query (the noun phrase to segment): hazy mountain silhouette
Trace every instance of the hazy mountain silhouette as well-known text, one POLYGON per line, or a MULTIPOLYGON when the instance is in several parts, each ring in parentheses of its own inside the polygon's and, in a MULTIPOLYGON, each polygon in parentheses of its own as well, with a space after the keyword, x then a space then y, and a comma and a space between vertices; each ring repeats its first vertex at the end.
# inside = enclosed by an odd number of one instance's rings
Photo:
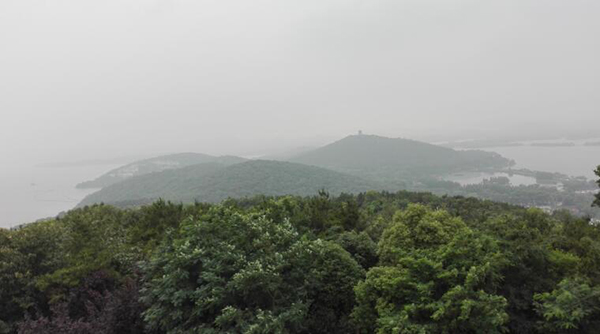
POLYGON ((233 156, 214 156, 198 153, 180 153, 178 154, 166 155, 137 161, 112 170, 94 180, 83 182, 77 185, 78 188, 101 188, 112 185, 132 177, 139 176, 151 173, 172 169, 176 169, 203 163, 216 163, 229 165, 246 161, 246 159, 233 156))
POLYGON ((419 177, 463 171, 482 170, 512 166, 513 162, 493 152, 475 151, 459 151, 444 147, 407 139, 382 137, 373 135, 353 135, 315 150, 298 155, 288 160, 293 162, 322 167, 365 177, 386 181, 419 177))
POLYGON ((154 173, 131 178, 105 188, 85 198, 79 206, 97 203, 113 204, 118 206, 124 203, 135 204, 143 204, 159 198, 172 201, 188 203, 196 201, 203 202, 218 202, 229 197, 240 197, 258 195, 313 195, 323 189, 333 194, 362 192, 387 188, 381 184, 322 168, 293 163, 262 160, 254 160, 229 166, 215 163, 200 164, 178 169, 154 173))

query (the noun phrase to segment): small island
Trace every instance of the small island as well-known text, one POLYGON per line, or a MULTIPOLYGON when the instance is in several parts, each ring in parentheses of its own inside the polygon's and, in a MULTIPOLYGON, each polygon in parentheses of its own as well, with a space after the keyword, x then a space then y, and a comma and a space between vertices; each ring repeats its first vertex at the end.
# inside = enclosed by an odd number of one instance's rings
POLYGON ((575 143, 571 142, 549 142, 545 143, 531 143, 530 146, 539 147, 571 147, 575 146, 575 143))

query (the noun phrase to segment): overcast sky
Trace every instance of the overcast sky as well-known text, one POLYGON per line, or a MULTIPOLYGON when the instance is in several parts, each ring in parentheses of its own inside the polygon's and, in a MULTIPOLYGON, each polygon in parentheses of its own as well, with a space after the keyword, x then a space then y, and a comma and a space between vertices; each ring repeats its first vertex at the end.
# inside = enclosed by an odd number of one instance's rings
POLYGON ((242 154, 325 142, 360 130, 395 137, 432 138, 436 135, 473 137, 524 132, 528 129, 562 132, 597 128, 600 120, 600 0, 409 0, 0 0, 0 154, 12 161, 27 159, 41 162, 181 151, 242 154))

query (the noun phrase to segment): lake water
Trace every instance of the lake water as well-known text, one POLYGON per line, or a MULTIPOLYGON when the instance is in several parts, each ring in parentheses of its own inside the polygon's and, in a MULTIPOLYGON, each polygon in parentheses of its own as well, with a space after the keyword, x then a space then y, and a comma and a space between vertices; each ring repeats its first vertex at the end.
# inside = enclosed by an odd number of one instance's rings
MULTIPOLYGON (((567 141, 576 145, 572 146, 531 146, 530 143, 542 143, 546 142, 555 143, 566 141, 562 139, 555 140, 528 142, 521 146, 485 148, 480 150, 495 152, 516 162, 515 168, 523 168, 538 171, 553 172, 557 172, 572 176, 584 176, 591 180, 597 178, 593 172, 600 163, 600 146, 588 146, 582 145, 586 142, 593 141, 600 141, 597 139, 591 139, 576 141, 567 141)), ((504 173, 465 173, 448 176, 443 179, 457 182, 463 185, 474 184, 479 184, 485 179, 492 177, 505 176, 509 178, 513 186, 536 184, 535 178, 525 176, 515 175, 510 176, 504 173)))
POLYGON ((597 178, 593 172, 600 163, 600 146, 581 146, 559 147, 519 146, 509 147, 487 148, 483 150, 496 152, 507 158, 515 160, 517 164, 515 168, 523 168, 540 171, 553 172, 558 172, 573 176, 584 176, 590 179, 597 178))
MULTIPOLYGON (((0 227, 9 227, 47 217, 54 216, 61 212, 72 208, 83 198, 95 190, 81 190, 75 189, 75 185, 80 182, 92 179, 118 166, 103 164, 105 165, 70 167, 31 167, 6 170, 7 166, 2 166, 0 172, 0 227)), ((591 179, 596 179, 593 171, 600 163, 600 146, 577 146, 557 147, 523 146, 488 148, 484 150, 496 152, 517 162, 517 168, 524 168, 541 171, 558 172, 574 176, 585 176, 591 179)), ((465 184, 479 183, 485 178, 489 178, 493 176, 508 176, 504 175, 481 174, 475 175, 464 174, 456 177, 455 181, 465 184)), ((514 175, 510 177, 512 185, 531 184, 534 180, 530 178, 514 175)))
POLYGON ((493 177, 506 177, 510 180, 510 184, 514 186, 526 185, 531 185, 536 184, 536 179, 532 177, 525 176, 519 175, 510 175, 506 173, 462 173, 460 174, 456 174, 443 178, 446 180, 456 182, 462 185, 466 185, 479 184, 483 182, 483 180, 492 178, 493 177))
POLYGON ((55 216, 59 213, 72 208, 87 195, 96 190, 84 190, 76 189, 75 185, 83 181, 92 179, 117 166, 113 165, 101 165, 98 166, 60 167, 36 167, 14 168, 5 170, 9 167, 3 166, 0 172, 0 227, 6 228, 43 218, 55 216))

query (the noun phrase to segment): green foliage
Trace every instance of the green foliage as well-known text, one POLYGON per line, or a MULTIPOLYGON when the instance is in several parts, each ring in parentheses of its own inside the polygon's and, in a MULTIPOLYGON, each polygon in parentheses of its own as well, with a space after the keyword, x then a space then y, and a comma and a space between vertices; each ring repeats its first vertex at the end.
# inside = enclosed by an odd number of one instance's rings
POLYGON ((376 265, 378 261, 377 248, 376 244, 366 232, 357 233, 356 231, 351 231, 349 232, 343 232, 332 237, 332 241, 338 244, 350 254, 364 269, 368 269, 376 265))
POLYGON ((45 304, 45 296, 37 291, 35 284, 37 278, 61 267, 65 262, 65 255, 53 246, 62 242, 64 230, 55 222, 34 223, 16 231, 8 231, 0 229, 0 327, 13 328, 17 321, 21 320, 26 312, 33 311, 37 304, 45 304))
POLYGON ((306 198, 294 196, 276 197, 262 196, 228 199, 221 204, 175 204, 163 200, 137 209, 118 209, 104 204, 81 208, 53 220, 31 224, 17 230, 0 230, 0 332, 16 333, 17 327, 35 334, 62 330, 66 333, 84 333, 100 327, 107 332, 141 333, 141 311, 146 319, 146 333, 425 333, 567 333, 572 332, 595 333, 600 303, 597 297, 600 280, 600 226, 562 210, 551 215, 542 211, 472 198, 443 196, 403 191, 395 193, 370 191, 356 195, 333 195, 323 190, 314 195, 306 198), (126 282, 135 282, 142 275, 143 290, 126 282), (139 292, 145 303, 136 303, 139 292))
POLYGON ((125 212, 109 206, 99 205, 72 211, 55 222, 62 230, 62 240, 57 246, 65 262, 62 267, 37 279, 37 288, 45 292, 54 300, 62 298, 68 289, 77 285, 81 280, 92 272, 104 269, 117 273, 129 270, 135 260, 127 257, 126 244, 126 235, 123 222, 126 216, 125 212))
POLYGON ((355 301, 353 289, 360 279, 364 278, 364 271, 351 256, 348 252, 338 245, 333 243, 318 240, 313 243, 311 252, 305 254, 304 263, 302 267, 307 269, 309 284, 305 286, 308 292, 307 299, 311 304, 305 321, 304 328, 300 333, 320 333, 324 334, 333 333, 349 333, 353 331, 354 327, 350 320, 350 314, 355 305, 355 301))
POLYGON ((214 157, 201 154, 187 153, 159 157, 135 162, 109 172, 96 180, 80 185, 84 187, 103 187, 106 188, 85 198, 79 206, 104 203, 126 208, 150 204, 160 198, 176 202, 191 203, 196 201, 209 202, 218 202, 230 197, 237 198, 262 194, 270 196, 297 195, 304 196, 313 194, 323 188, 335 195, 345 192, 354 193, 371 190, 399 190, 426 191, 442 195, 474 197, 518 205, 570 210, 579 215, 600 218, 600 208, 590 207, 595 195, 588 191, 593 189, 593 182, 560 174, 520 170, 514 172, 537 178, 540 184, 525 186, 511 186, 506 177, 493 178, 483 183, 463 186, 456 182, 444 181, 439 178, 457 172, 503 172, 514 163, 495 153, 479 151, 456 151, 448 148, 410 140, 361 135, 351 136, 321 148, 299 155, 289 160, 295 164, 272 161, 247 161, 234 157, 214 157), (559 183, 564 184, 560 190, 555 186, 559 183))
POLYGON ((336 142, 291 159, 291 161, 310 165, 318 166, 352 174, 371 179, 388 182, 392 181, 409 181, 434 174, 494 167, 499 168, 509 166, 512 162, 495 153, 479 151, 457 151, 447 148, 416 141, 398 138, 390 138, 368 135, 359 135, 357 136, 350 136, 336 142))
MULTIPOLYGON (((496 183, 489 183, 475 184, 462 186, 458 183, 454 182, 429 179, 423 179, 422 184, 413 188, 414 190, 425 191, 430 191, 436 194, 445 194, 455 196, 466 196, 523 206, 545 206, 554 210, 564 209, 583 216, 600 217, 600 209, 591 207, 590 204, 593 201, 594 195, 588 192, 579 192, 579 188, 568 185, 574 182, 572 179, 560 180, 560 182, 565 184, 564 189, 560 190, 555 187, 547 187, 537 184, 525 186, 514 186, 496 183)), ((590 190, 589 185, 584 181, 585 186, 582 186, 580 181, 581 190, 590 190)))
POLYGON ((27 316, 25 320, 18 324, 18 334, 53 334, 57 333, 66 334, 111 334, 115 333, 132 334, 144 334, 144 326, 140 314, 143 308, 139 301, 139 288, 133 279, 128 280, 119 286, 114 279, 102 272, 96 272, 85 278, 78 287, 71 290, 67 301, 58 303, 52 305, 50 315, 46 316, 40 314, 35 317, 27 316))
POLYGON ((600 323, 600 287, 592 286, 580 279, 574 279, 568 278, 561 281, 553 291, 535 295, 535 303, 536 311, 543 317, 545 321, 540 323, 540 330, 547 333, 597 333, 600 323))
POLYGON ((496 292, 502 278, 500 272, 507 262, 494 239, 474 233, 461 221, 442 211, 434 211, 418 205, 411 205, 406 211, 398 213, 393 224, 385 231, 379 244, 380 266, 369 270, 367 278, 356 286, 357 306, 353 314, 364 333, 502 333, 509 318, 505 311, 507 300, 496 292))
POLYGON ((600 284, 600 226, 590 223, 588 219, 578 218, 568 216, 562 218, 561 222, 557 222, 553 232, 552 239, 553 247, 563 253, 567 253, 571 264, 568 269, 560 272, 560 276, 569 276, 576 275, 589 278, 590 282, 596 285, 600 284))
POLYGON ((407 210, 398 212, 394 217, 394 221, 392 225, 384 231, 382 238, 379 244, 379 255, 382 264, 389 265, 397 263, 398 259, 408 254, 417 249, 428 249, 438 247, 451 241, 455 235, 465 231, 468 227, 458 218, 452 217, 448 212, 440 210, 436 211, 432 211, 426 207, 421 205, 411 205, 407 210))
MULTIPOLYGON (((600 207, 600 193, 597 193, 595 196, 595 198, 594 205, 600 207)), ((599 165, 595 171, 595 173, 599 178, 596 182, 600 188, 600 166, 599 165)))
POLYGON ((362 271, 356 262, 341 247, 327 242, 302 239, 288 220, 274 222, 259 214, 243 214, 227 208, 215 208, 199 220, 192 219, 185 222, 171 242, 164 245, 155 255, 145 269, 149 278, 147 286, 143 293, 145 302, 150 306, 144 316, 150 328, 173 333, 195 332, 212 333, 302 333, 309 329, 308 333, 345 333, 349 325, 346 317, 353 305, 352 288, 362 275, 362 271))
POLYGON ((356 193, 372 189, 385 189, 385 186, 344 174, 321 168, 284 162, 255 160, 224 167, 217 164, 201 164, 179 169, 148 174, 128 179, 105 188, 85 198, 80 205, 88 205, 96 203, 103 203, 123 206, 123 202, 129 203, 138 201, 144 205, 160 198, 176 202, 190 203, 199 202, 218 202, 231 197, 236 198, 260 194, 271 196, 297 195, 306 196, 317 193, 320 189, 325 189, 332 194, 338 195, 343 192, 356 193))
POLYGON ((168 231, 178 228, 181 221, 190 216, 201 215, 209 206, 196 205, 192 206, 185 206, 181 204, 176 204, 160 200, 146 206, 131 212, 127 222, 127 243, 130 251, 139 250, 143 257, 149 256, 159 244, 168 231))
POLYGON ((531 211, 524 216, 516 216, 508 215, 499 217, 486 222, 482 227, 485 232, 496 236, 506 256, 509 260, 510 265, 503 270, 504 278, 500 292, 509 302, 508 312, 511 320, 508 327, 512 333, 534 333, 536 323, 539 319, 533 309, 533 294, 551 288, 555 282, 554 275, 548 265, 551 248, 548 244, 550 240, 548 234, 552 223, 548 220, 535 220, 538 211, 531 211))
POLYGON ((166 170, 185 167, 200 164, 210 163, 214 164, 229 165, 245 161, 247 159, 231 156, 226 156, 218 157, 197 153, 179 153, 140 160, 112 170, 91 181, 82 182, 76 186, 79 188, 103 188, 117 183, 129 178, 159 172, 166 170))

